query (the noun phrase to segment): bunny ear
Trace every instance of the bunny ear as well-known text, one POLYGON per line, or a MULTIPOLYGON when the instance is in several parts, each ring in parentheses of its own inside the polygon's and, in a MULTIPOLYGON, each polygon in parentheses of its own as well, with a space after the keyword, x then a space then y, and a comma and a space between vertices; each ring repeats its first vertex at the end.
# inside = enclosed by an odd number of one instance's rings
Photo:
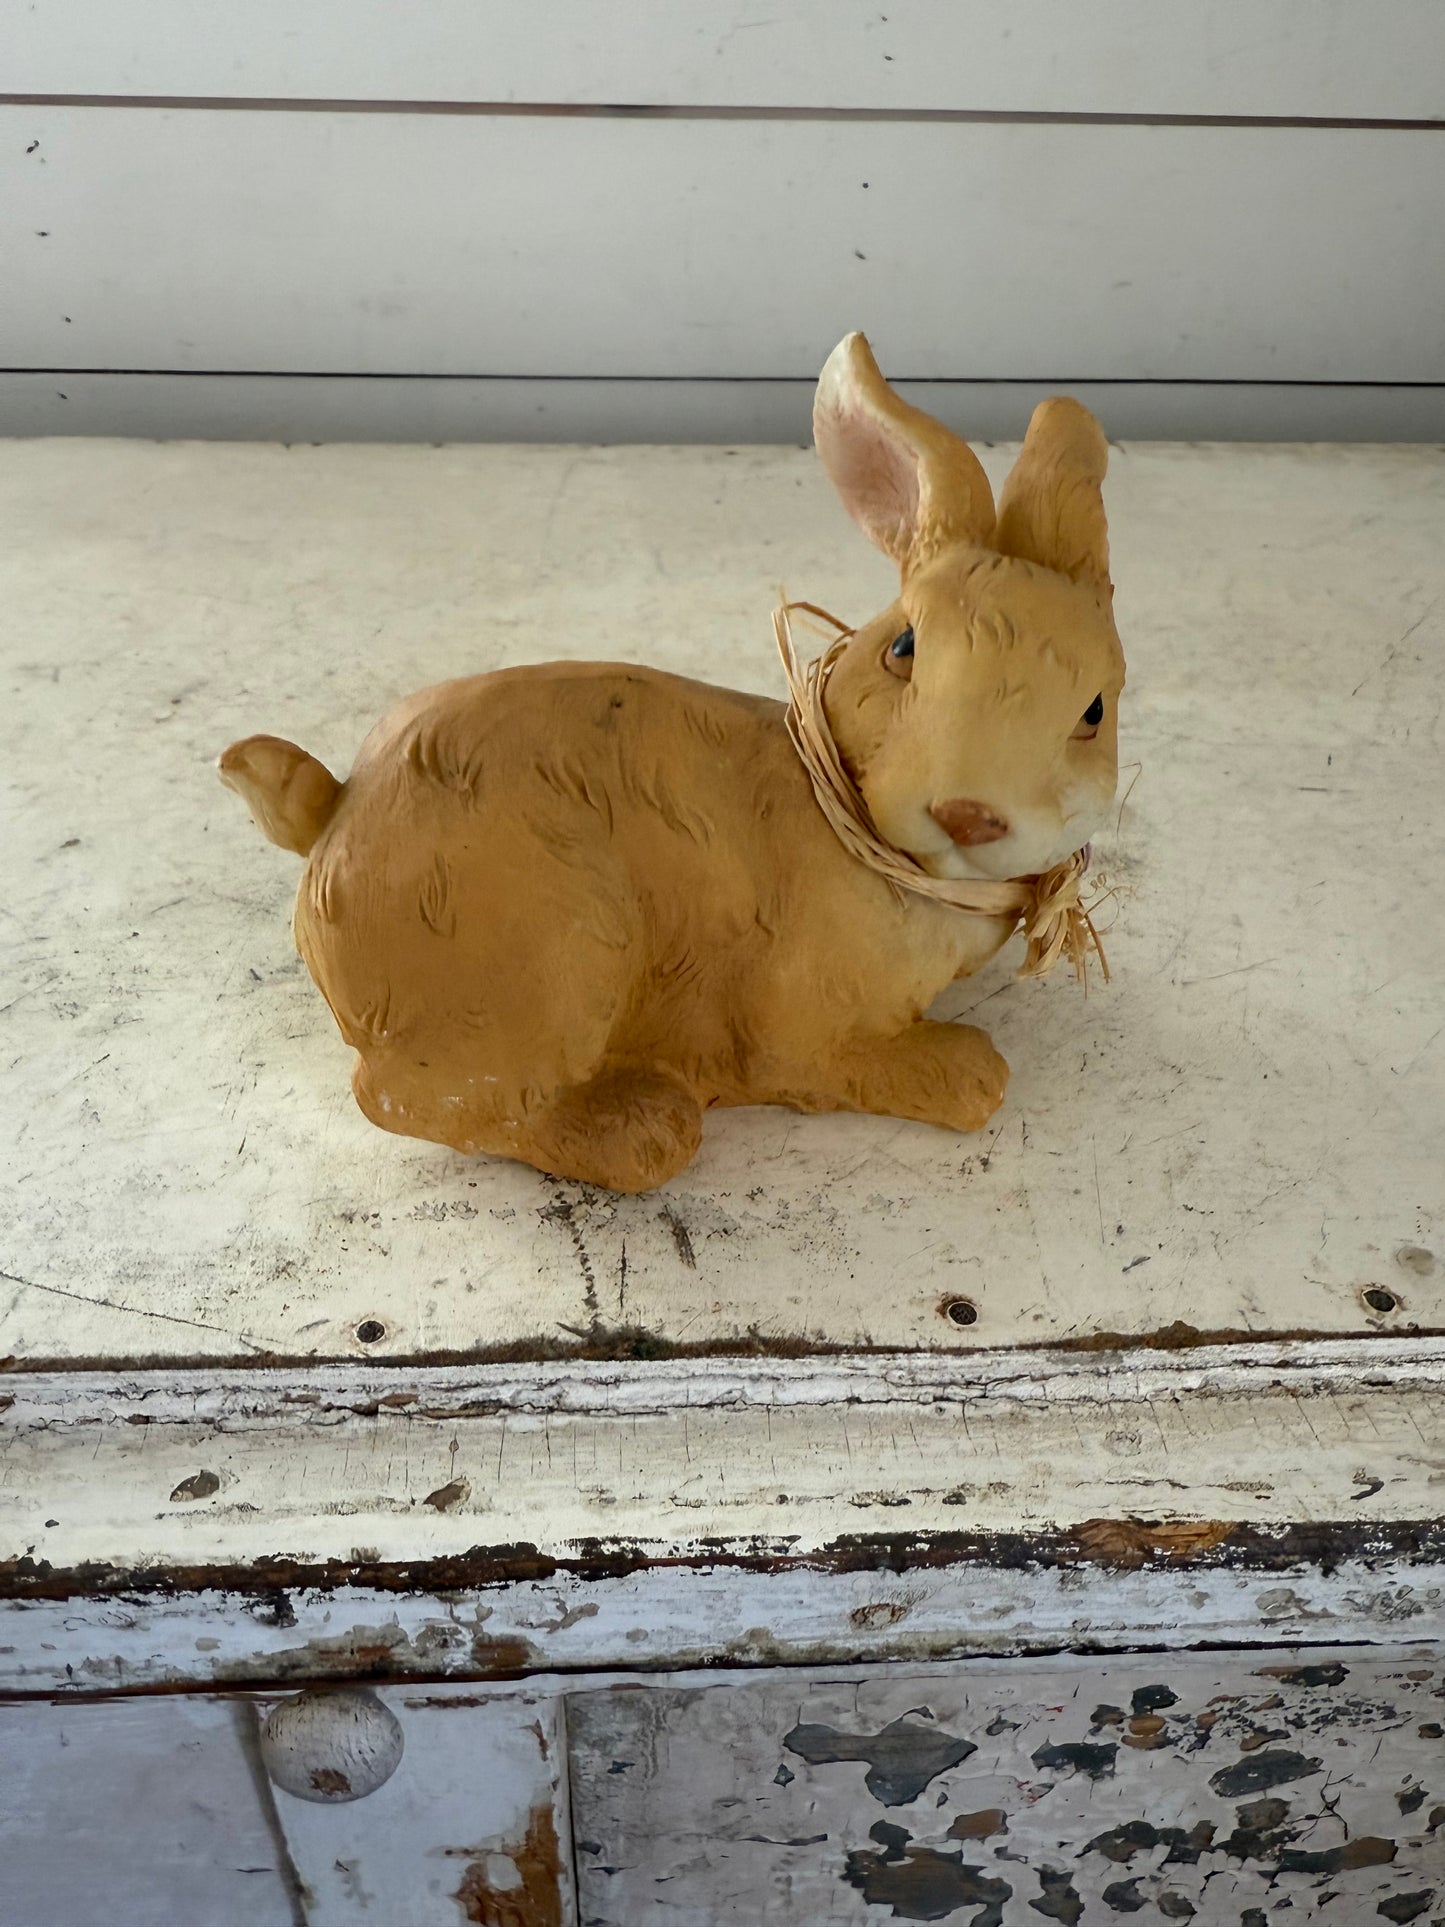
POLYGON ((814 407, 814 437, 820 459, 850 515, 876 545, 907 570, 950 543, 986 545, 992 541, 994 514, 992 495, 985 473, 968 445, 896 395, 881 374, 864 335, 855 332, 844 338, 829 357, 818 382, 814 407))
POLYGON ((1107 441, 1096 419, 1080 402, 1056 396, 1041 403, 1033 413, 1023 448, 1000 493, 995 547, 1003 554, 1030 560, 1110 593, 1108 539, 1101 487, 1108 461, 1107 441))

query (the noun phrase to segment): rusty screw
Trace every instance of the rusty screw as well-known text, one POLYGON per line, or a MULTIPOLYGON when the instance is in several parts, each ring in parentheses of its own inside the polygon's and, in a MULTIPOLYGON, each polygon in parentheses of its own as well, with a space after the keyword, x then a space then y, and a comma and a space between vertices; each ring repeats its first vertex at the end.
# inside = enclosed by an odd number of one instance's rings
POLYGON ((386 1327, 380 1320, 369 1318, 360 1322, 355 1329, 355 1336, 361 1344, 374 1345, 386 1336, 386 1327))

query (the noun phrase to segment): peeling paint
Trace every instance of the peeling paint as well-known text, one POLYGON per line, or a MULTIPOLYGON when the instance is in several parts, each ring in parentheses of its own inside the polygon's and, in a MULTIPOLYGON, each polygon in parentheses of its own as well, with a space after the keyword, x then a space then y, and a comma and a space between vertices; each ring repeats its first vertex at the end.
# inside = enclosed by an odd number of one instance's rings
POLYGON ((1000 1808, 991 1808, 956 1816, 948 1828, 948 1837, 961 1840, 980 1840, 1009 1833, 1007 1814, 1000 1808))
POLYGON ((1216 1773, 1210 1778, 1210 1785, 1221 1797, 1231 1799, 1259 1793, 1319 1773, 1322 1762, 1317 1758, 1308 1758, 1296 1751, 1282 1749, 1277 1751, 1263 1752, 1216 1773))
POLYGON ((892 1918, 916 1921, 939 1921, 969 1904, 980 1908, 970 1927, 1004 1927, 1004 1906, 1014 1891, 1006 1881, 987 1875, 981 1866, 965 1864, 962 1856, 911 1845, 912 1836, 902 1828, 876 1822, 869 1835, 881 1843, 881 1851, 861 1849, 847 1853, 843 1878, 871 1905, 891 1907, 892 1918))
POLYGON ((525 1838, 518 1846, 479 1850, 454 1895, 463 1921, 478 1927, 564 1927, 561 1850, 551 1805, 539 1805, 532 1810, 525 1838), (489 1874, 490 1863, 499 1856, 508 1862, 516 1883, 500 1887, 489 1874))
POLYGON ((170 1503, 184 1503, 213 1496, 220 1488, 221 1481, 218 1475, 212 1471, 202 1470, 179 1482, 169 1494, 170 1503))
POLYGON ((466 1504, 471 1495, 470 1483, 464 1478, 457 1478, 427 1494, 423 1501, 424 1504, 440 1512, 450 1511, 466 1504))
POLYGON ((846 1761, 868 1761, 864 1784, 873 1797, 886 1806, 905 1805, 918 1797, 937 1776, 978 1751, 975 1742, 942 1732, 933 1732, 908 1718, 899 1718, 875 1735, 847 1734, 826 1725, 797 1725, 784 1738, 783 1745, 813 1765, 846 1761))
POLYGON ((1145 1918, 1268 1927, 1320 1917, 1359 1927, 1369 1919, 1434 1923, 1444 1864, 1426 1779, 1440 1745, 1421 1731, 1445 1692, 1437 1649, 1287 1653, 1265 1664, 1255 1651, 972 1663, 908 1677, 902 1668, 777 1676, 777 1684, 663 1698, 644 1693, 583 1695, 573 1706, 612 1702, 602 1727, 571 1713, 573 1812, 609 1869, 605 1888, 584 1875, 583 1917, 597 1927, 748 1917, 799 1927, 850 1914, 829 1880, 860 1896, 870 1918, 1008 1923, 1145 1918), (778 1741, 820 1767, 837 1760, 875 1762, 878 1740, 904 1729, 909 1741, 968 1749, 953 1765, 931 1758, 902 1785, 873 1785, 845 1772, 778 1773, 778 1741), (1092 1706, 1095 1733, 1157 1722, 1169 1745, 1133 1753, 1119 1740, 1078 1740, 1079 1720, 1092 1706), (616 1779, 589 1764, 602 1734, 633 1765, 616 1779), (1319 1743, 1248 1745, 1265 1724, 1319 1743), (822 1832, 842 1858, 795 1852, 822 1832), (871 1803, 885 1796, 899 1811, 882 1820, 871 1803))
MULTIPOLYGON (((1374 1523, 1324 1522, 1257 1528, 1243 1522, 1147 1526, 1122 1519, 1028 1532, 931 1532, 840 1535, 817 1547, 800 1547, 795 1537, 718 1539, 661 1555, 631 1539, 591 1538, 570 1543, 564 1554, 544 1552, 528 1541, 475 1546, 458 1554, 400 1561, 365 1556, 311 1561, 264 1553, 240 1563, 114 1565, 103 1561, 65 1568, 32 1553, 0 1561, 0 1597, 62 1599, 110 1593, 167 1594, 221 1590, 238 1594, 363 1587, 377 1591, 446 1593, 536 1580, 620 1578, 661 1568, 731 1569, 739 1572, 924 1573, 957 1567, 1026 1572, 1096 1568, 1124 1572, 1150 1568, 1251 1573, 1333 1572, 1352 1559, 1386 1567, 1397 1577, 1357 1604, 1382 1624, 1418 1617, 1440 1605, 1438 1596, 1412 1597, 1408 1568, 1445 1564, 1445 1518, 1374 1523)), ((1308 1620, 1312 1611, 1296 1586, 1259 1594, 1258 1613, 1265 1620, 1308 1620)))
POLYGON ((1095 1781, 1114 1773, 1118 1747, 1113 1743, 1067 1742, 1044 1745, 1031 1754, 1032 1764, 1043 1771, 1078 1772, 1095 1781))
POLYGON ((1435 1899, 1437 1891, 1434 1887, 1391 1896, 1379 1903, 1375 1912, 1382 1918, 1393 1923, 1408 1923, 1416 1920, 1429 1909, 1435 1899))
POLYGON ((1051 1867, 1036 1870, 1042 1893, 1028 1902, 1030 1908, 1044 1918, 1064 1923, 1064 1927, 1075 1927, 1083 1913, 1083 1902, 1068 1873, 1051 1867))

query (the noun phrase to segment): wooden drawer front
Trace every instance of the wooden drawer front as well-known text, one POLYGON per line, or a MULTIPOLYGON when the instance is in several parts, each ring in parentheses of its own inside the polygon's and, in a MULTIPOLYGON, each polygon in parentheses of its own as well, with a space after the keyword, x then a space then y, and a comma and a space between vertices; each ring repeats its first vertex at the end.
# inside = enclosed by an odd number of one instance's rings
POLYGON ((1037 1921, 1190 1920, 1203 1927, 1422 1920, 1445 1915, 1445 1703, 1438 1655, 1331 1649, 1312 1654, 1269 1652, 981 1664, 916 1673, 777 1674, 752 1685, 583 1694, 568 1702, 581 1919, 593 1927, 706 1927, 733 1920, 806 1927, 841 1921, 947 1920, 971 1927, 1024 1927, 1037 1921))
POLYGON ((559 1728, 561 1701, 514 1688, 495 1693, 422 1687, 377 1692, 403 1727, 402 1763, 378 1790, 345 1805, 316 1804, 273 1788, 263 1767, 260 1734, 266 1703, 206 1696, 176 1696, 56 1705, 33 1703, 0 1707, 4 1795, 0 1802, 0 1921, 7 1927, 72 1927, 102 1919, 125 1927, 460 1927, 574 1927, 559 1728))

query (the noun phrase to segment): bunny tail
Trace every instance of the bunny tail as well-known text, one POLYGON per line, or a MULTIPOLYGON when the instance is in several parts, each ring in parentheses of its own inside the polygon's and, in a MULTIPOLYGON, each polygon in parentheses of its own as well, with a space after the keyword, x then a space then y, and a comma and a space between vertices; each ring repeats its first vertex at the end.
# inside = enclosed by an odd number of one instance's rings
POLYGON ((242 796, 258 826, 273 844, 306 856, 334 813, 342 787, 321 763, 293 743, 267 735, 256 735, 231 745, 220 757, 218 767, 221 781, 242 796))

